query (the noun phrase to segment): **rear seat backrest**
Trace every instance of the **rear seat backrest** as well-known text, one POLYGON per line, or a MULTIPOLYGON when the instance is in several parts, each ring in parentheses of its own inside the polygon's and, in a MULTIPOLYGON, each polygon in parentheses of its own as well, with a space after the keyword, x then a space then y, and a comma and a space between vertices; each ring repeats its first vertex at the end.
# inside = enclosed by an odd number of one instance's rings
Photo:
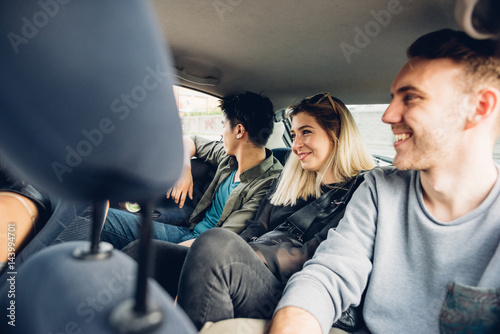
POLYGON ((284 166, 287 159, 291 151, 291 148, 285 147, 278 147, 280 148, 276 148, 272 149, 273 154, 281 163, 284 166))

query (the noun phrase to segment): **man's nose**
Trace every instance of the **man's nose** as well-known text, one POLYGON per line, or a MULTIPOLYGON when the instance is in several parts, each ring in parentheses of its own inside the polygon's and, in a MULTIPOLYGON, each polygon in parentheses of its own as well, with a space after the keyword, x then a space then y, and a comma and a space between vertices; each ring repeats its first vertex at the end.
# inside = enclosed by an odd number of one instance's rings
POLYGON ((393 124, 400 123, 402 120, 402 109, 400 105, 393 100, 389 105, 385 111, 382 117, 382 121, 387 124, 393 124))

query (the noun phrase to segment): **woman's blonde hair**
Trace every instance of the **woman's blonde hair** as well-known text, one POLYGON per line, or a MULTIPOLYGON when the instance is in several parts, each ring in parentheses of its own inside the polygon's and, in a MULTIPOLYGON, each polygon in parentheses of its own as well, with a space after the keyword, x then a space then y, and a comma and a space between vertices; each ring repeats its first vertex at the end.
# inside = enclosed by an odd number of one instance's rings
POLYGON ((334 176, 339 183, 346 182, 363 170, 368 170, 374 167, 374 162, 366 148, 353 117, 343 102, 327 93, 321 93, 303 100, 299 103, 289 108, 288 116, 292 119, 298 114, 303 112, 315 118, 318 123, 327 133, 333 144, 333 148, 326 162, 318 172, 307 171, 302 168, 298 157, 294 154, 290 154, 282 172, 276 189, 271 199, 271 205, 295 205, 299 198, 306 199, 310 197, 318 198, 322 195, 321 186, 324 182, 325 173, 329 170, 333 170, 334 176))

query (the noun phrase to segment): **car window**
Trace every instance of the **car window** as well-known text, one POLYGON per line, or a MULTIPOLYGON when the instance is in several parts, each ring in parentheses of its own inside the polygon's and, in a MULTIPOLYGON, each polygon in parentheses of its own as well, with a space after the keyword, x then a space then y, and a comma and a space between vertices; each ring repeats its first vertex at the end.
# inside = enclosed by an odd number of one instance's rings
POLYGON ((188 135, 200 135, 215 140, 220 139, 222 130, 222 112, 219 106, 219 99, 211 95, 201 92, 179 86, 174 86, 174 93, 179 111, 179 115, 181 119, 183 134, 188 135))
POLYGON ((394 142, 394 136, 389 125, 386 124, 381 121, 382 116, 388 105, 386 104, 372 104, 370 105, 347 105, 352 114, 361 133, 361 135, 365 143, 370 154, 382 158, 388 158, 392 159, 395 155, 394 142))
MULTIPOLYGON (((386 104, 372 104, 370 105, 347 105, 347 106, 354 118, 369 152, 371 154, 388 162, 390 162, 395 155, 395 151, 393 146, 394 140, 394 136, 389 125, 383 123, 381 120, 383 114, 388 105, 386 104)), ((279 117, 275 117, 276 121, 280 121, 284 119, 284 115, 286 114, 286 110, 283 110, 278 113, 279 117)), ((290 130, 290 121, 286 118, 285 121, 287 135, 290 130)), ((291 146, 291 139, 288 134, 285 143, 286 142, 287 146, 291 146)))
MULTIPOLYGON (((222 128, 222 112, 219 106, 219 98, 213 96, 196 90, 174 85, 174 92, 182 124, 183 135, 199 135, 213 140, 217 140, 221 138, 222 128)), ((285 130, 285 125, 281 122, 282 118, 278 112, 275 117, 275 124, 274 129, 265 147, 272 148, 290 146, 283 137, 285 130)))
MULTIPOLYGON (((209 94, 179 86, 174 86, 174 95, 176 99, 182 124, 183 133, 187 135, 200 135, 215 140, 220 138, 222 130, 222 112, 219 106, 219 99, 209 94)), ((388 105, 386 104, 365 104, 361 105, 347 105, 357 124, 363 138, 370 153, 379 159, 389 162, 395 155, 394 144, 394 137, 389 125, 385 124, 381 120, 383 114, 388 105)), ((289 130, 289 124, 285 120, 285 129, 279 131, 285 131, 283 142, 283 146, 291 146, 291 141, 288 134, 289 130)), ((496 163, 500 165, 500 138, 496 143, 493 157, 496 163)), ((275 121, 279 123, 284 120, 285 110, 281 110, 276 114, 275 121)))
MULTIPOLYGON (((388 158, 392 159, 396 153, 393 145, 394 141, 394 136, 391 130, 390 125, 386 124, 381 121, 382 116, 389 104, 374 104, 370 105, 347 105, 352 114, 358 126, 362 136, 370 153, 378 158, 383 159, 388 158)), ((500 137, 496 143, 494 148, 493 157, 496 163, 500 165, 500 137)))

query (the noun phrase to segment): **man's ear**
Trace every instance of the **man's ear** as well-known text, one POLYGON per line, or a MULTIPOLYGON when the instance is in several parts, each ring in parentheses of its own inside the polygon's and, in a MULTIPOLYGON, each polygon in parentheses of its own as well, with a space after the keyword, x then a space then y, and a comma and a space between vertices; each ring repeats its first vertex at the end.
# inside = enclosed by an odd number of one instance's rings
POLYGON ((500 105, 500 92, 498 89, 491 87, 482 90, 477 93, 475 97, 474 108, 474 112, 470 113, 467 117, 466 121, 465 130, 470 129, 476 126, 493 115, 499 113, 500 105))
POLYGON ((245 127, 241 124, 237 124, 235 128, 236 134, 238 138, 239 139, 243 137, 245 132, 246 132, 245 127))

